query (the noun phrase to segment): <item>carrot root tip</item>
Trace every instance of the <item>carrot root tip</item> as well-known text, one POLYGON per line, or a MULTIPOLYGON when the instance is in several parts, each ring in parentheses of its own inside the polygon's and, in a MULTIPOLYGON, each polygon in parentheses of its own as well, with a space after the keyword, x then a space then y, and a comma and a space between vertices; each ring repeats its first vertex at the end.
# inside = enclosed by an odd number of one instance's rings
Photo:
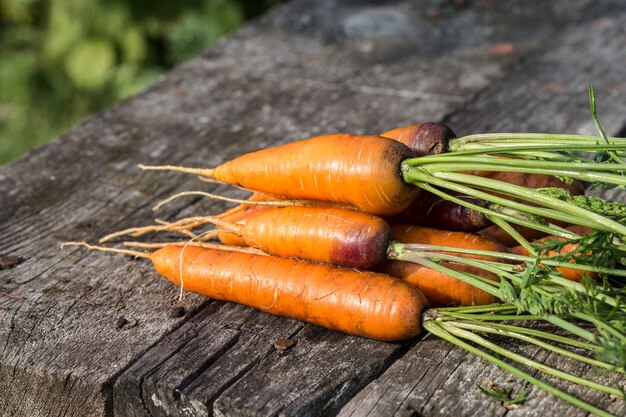
POLYGON ((113 248, 94 245, 92 245, 84 241, 76 242, 70 241, 72 242, 64 242, 59 245, 62 249, 69 246, 79 246, 84 247, 90 250, 103 252, 107 252, 123 254, 142 258, 151 259, 150 254, 151 253, 135 251, 124 249, 113 248))

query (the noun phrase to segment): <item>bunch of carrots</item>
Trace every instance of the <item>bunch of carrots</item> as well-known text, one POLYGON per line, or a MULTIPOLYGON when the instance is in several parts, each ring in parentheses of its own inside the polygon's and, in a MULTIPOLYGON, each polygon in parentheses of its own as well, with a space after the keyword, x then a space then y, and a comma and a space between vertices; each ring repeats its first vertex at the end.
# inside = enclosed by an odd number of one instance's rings
MULTIPOLYGON (((623 390, 569 374, 512 352, 488 339, 489 334, 518 339, 609 372, 626 372, 626 307, 621 300, 625 293, 620 281, 626 274, 623 242, 626 236, 626 205, 583 195, 584 181, 592 187, 626 186, 626 139, 606 137, 597 119, 593 89, 589 88, 593 113, 600 135, 494 134, 457 137, 448 127, 438 123, 411 125, 373 136, 341 134, 321 136, 244 155, 212 169, 139 165, 145 170, 171 170, 199 175, 201 180, 231 184, 254 192, 247 200, 231 200, 239 205, 221 214, 197 216, 118 231, 100 239, 102 244, 128 234, 136 238, 148 233, 163 232, 183 234, 185 239, 166 242, 122 242, 136 249, 96 246, 83 242, 66 243, 151 259, 156 271, 183 289, 351 334, 387 341, 410 339, 425 329, 600 417, 612 415, 565 392, 515 366, 515 362, 610 395, 625 398, 623 390), (564 331, 559 335, 518 323, 550 322, 564 331)), ((156 208, 189 194, 221 198, 203 191, 182 192, 158 204, 156 208)))

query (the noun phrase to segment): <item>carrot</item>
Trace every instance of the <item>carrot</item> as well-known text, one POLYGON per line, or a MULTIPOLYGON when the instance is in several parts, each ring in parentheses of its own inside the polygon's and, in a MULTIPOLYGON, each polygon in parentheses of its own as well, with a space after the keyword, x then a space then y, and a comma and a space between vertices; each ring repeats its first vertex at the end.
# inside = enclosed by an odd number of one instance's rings
POLYGON ((421 331, 421 314, 428 304, 423 295, 414 287, 400 280, 381 274, 343 269, 291 259, 191 247, 183 248, 175 246, 169 246, 152 253, 150 257, 157 272, 177 285, 181 284, 181 270, 184 289, 216 299, 244 304, 272 314, 312 323, 333 330, 380 340, 401 340, 413 337, 421 331))
MULTIPOLYGON (((495 252, 509 252, 508 248, 496 241, 476 234, 441 230, 428 227, 405 224, 397 225, 392 228, 392 235, 394 239, 404 243, 410 243, 436 245, 464 248, 495 252)), ((496 260, 493 257, 481 255, 464 255, 470 259, 491 260, 496 260)))
MULTIPOLYGON (((378 271, 406 280, 419 288, 433 307, 479 305, 491 304, 498 300, 495 296, 441 272, 432 269, 412 262, 394 260, 383 265, 378 271)), ((443 245, 453 247, 499 252, 507 252, 507 248, 494 241, 470 233, 444 231, 420 226, 403 224, 392 227, 392 235, 394 239, 404 243, 436 245, 443 245)), ((447 267, 462 272, 478 275, 489 279, 496 280, 496 276, 479 268, 465 265, 457 265, 450 263, 443 263, 447 267)), ((461 255, 468 258, 488 260, 496 260, 490 257, 475 255, 461 255)))
MULTIPOLYGON (((241 204, 221 214, 217 218, 223 221, 227 222, 243 224, 248 219, 259 213, 269 210, 271 206, 248 204, 241 204)), ((224 245, 243 246, 247 246, 245 240, 240 236, 224 230, 218 227, 217 230, 217 237, 224 245)), ((279 196, 259 192, 255 192, 247 199, 251 202, 262 201, 275 201, 282 198, 279 196)))
MULTIPOLYGON (((247 220, 259 214, 268 211, 274 208, 266 205, 257 205, 256 202, 277 201, 294 202, 293 200, 285 200, 285 197, 276 195, 258 192, 254 192, 248 199, 251 204, 242 204, 217 216, 220 221, 227 223, 245 224, 247 220)), ((224 245, 248 246, 245 239, 241 236, 225 229, 218 225, 217 230, 217 237, 224 245)), ((324 201, 319 201, 312 200, 308 201, 296 202, 296 206, 301 203, 306 203, 306 207, 333 208, 350 208, 348 204, 335 203, 324 201)))
MULTIPOLYGON (((588 276, 594 279, 597 279, 599 275, 594 272, 590 272, 578 269, 559 267, 555 269, 565 278, 575 281, 580 281, 584 276, 588 276)), ((556 250, 548 251, 540 251, 540 255, 543 257, 552 257, 567 254, 577 250, 578 245, 574 243, 565 245, 557 251, 556 250)), ((582 226, 569 226, 567 229, 581 236, 587 235, 593 232, 593 229, 582 226)), ((511 253, 527 256, 530 254, 523 246, 518 246, 511 248, 511 253)), ((566 240, 557 236, 548 236, 543 238, 536 240, 534 244, 547 242, 548 239, 566 240)), ((574 263, 575 259, 570 259, 569 262, 574 263)))
MULTIPOLYGON (((403 280, 417 287, 425 296, 432 307, 464 306, 485 305, 494 303, 499 300, 494 296, 473 286, 448 275, 419 264, 411 262, 393 260, 387 262, 377 269, 378 271, 403 280)), ((485 272, 479 268, 448 263, 443 263, 449 268, 459 271, 495 279, 495 275, 485 272)))
MULTIPOLYGON (((221 229, 242 237, 247 245, 274 255, 298 258, 361 269, 370 269, 386 261, 392 240, 392 231, 388 223, 382 218, 354 210, 339 208, 320 208, 294 206, 290 207, 273 208, 257 213, 246 220, 244 224, 233 223, 210 217, 205 218, 206 222, 212 222, 218 225, 221 229)), ((426 227, 410 226, 394 226, 395 233, 394 238, 403 242, 443 245, 495 251, 507 250, 502 245, 485 238, 467 233, 442 231, 426 227)))
MULTIPOLYGON (((306 259, 354 268, 368 269, 385 261, 387 248, 391 241, 391 231, 387 222, 379 217, 351 209, 344 208, 291 206, 277 208, 264 206, 263 210, 241 210, 226 212, 227 216, 218 216, 190 217, 171 223, 169 228, 161 227, 158 231, 179 231, 183 228, 187 230, 210 223, 216 224, 222 234, 236 236, 241 246, 250 246, 274 255, 306 259), (225 221, 229 217, 240 222, 225 221)), ((132 228, 109 234, 99 241, 105 242, 119 236, 145 230, 155 231, 154 225, 141 228, 132 228)))
MULTIPOLYGON (((466 232, 476 232, 490 225, 491 221, 483 214, 477 211, 442 198, 428 191, 422 190, 419 197, 405 210, 397 216, 404 223, 408 223, 418 225, 429 226, 437 229, 466 232)), ((468 196, 458 196, 458 198, 471 202, 480 206, 485 206, 485 202, 468 196)))
MULTIPOLYGON (((394 254, 388 253, 392 242, 392 230, 383 219, 355 210, 299 207, 286 207, 267 210, 248 219, 244 225, 224 223, 217 223, 222 228, 244 237, 246 244, 270 254, 304 259, 361 269, 370 269, 382 264, 394 254)), ((381 271, 406 280, 420 288, 431 302, 439 306, 450 305, 472 305, 493 303, 497 299, 483 291, 447 275, 422 266, 405 262, 390 262, 381 271)), ((394 226, 393 238, 405 243, 417 243, 494 251, 508 251, 501 245, 488 239, 466 233, 442 231, 426 227, 407 225, 394 226)), ((469 266, 453 266, 459 270, 494 279, 494 275, 469 266)), ((465 255, 469 258, 495 260, 489 257, 465 255)))
POLYGON ((447 126, 442 123, 426 123, 410 125, 394 129, 381 134, 380 136, 396 140, 408 146, 413 152, 415 156, 423 156, 443 153, 448 151, 449 147, 449 142, 456 137, 455 133, 447 126))
MULTIPOLYGON (((421 332, 422 328, 493 363, 535 385, 561 398, 598 415, 608 414, 545 383, 495 356, 489 351, 571 382, 623 397, 621 390, 568 374, 512 352, 485 339, 483 333, 500 333, 515 338, 521 338, 549 350, 578 360, 611 369, 610 364, 588 358, 525 335, 526 331, 523 327, 507 325, 505 329, 497 323, 500 314, 513 314, 516 308, 507 304, 482 308, 436 310, 428 308, 428 302, 419 290, 402 280, 377 273, 356 271, 290 259, 194 247, 166 246, 150 254, 126 250, 93 246, 83 242, 67 242, 61 246, 84 246, 90 249, 115 252, 150 259, 158 272, 182 288, 219 300, 240 303, 268 313, 303 321, 345 333, 386 341, 397 341, 412 338, 421 332), (482 349, 468 345, 465 338, 479 345, 482 349), (496 318, 496 323, 490 323, 491 317, 496 318)), ((582 343, 566 337, 559 337, 558 341, 564 344, 594 349, 594 345, 582 343)), ((555 340, 549 333, 534 329, 533 335, 555 340)))
POLYGON ((401 162, 412 156, 411 150, 404 145, 393 140, 376 136, 360 136, 344 134, 322 136, 259 151, 241 156, 212 169, 202 169, 166 166, 150 167, 140 165, 142 169, 161 170, 175 170, 210 177, 225 183, 235 184, 251 190, 260 191, 297 199, 323 200, 353 204, 359 209, 372 214, 395 214, 407 207, 417 197, 418 189, 404 182, 400 169, 401 162))
POLYGON ((244 225, 231 224, 220 222, 219 227, 244 237, 246 244, 275 255, 300 258, 354 268, 369 269, 385 261, 387 248, 391 241, 391 231, 388 223, 379 217, 353 210, 337 208, 315 208, 294 206, 294 207, 275 208, 258 213, 247 220, 244 225))
POLYGON ((203 243, 199 245, 168 245, 150 253, 91 245, 85 242, 65 242, 62 246, 82 246, 92 250, 119 253, 149 259, 158 273, 183 289, 203 295, 213 299, 246 305, 268 313, 314 324, 336 331, 386 341, 394 341, 412 338, 421 332, 422 313, 428 308, 428 301, 417 288, 401 280, 380 273, 359 271, 300 260, 250 253, 245 253, 246 249, 225 247, 203 243))
MULTIPOLYGON (((415 199, 409 207, 392 220, 395 223, 409 223, 419 225, 425 225, 440 229, 469 232, 473 232, 486 227, 491 223, 483 214, 443 199, 429 192, 422 190, 419 198, 415 199)), ((414 152, 414 156, 421 156, 439 154, 448 152, 450 140, 456 138, 456 134, 445 124, 429 122, 400 127, 380 134, 380 136, 396 140, 406 145, 414 152)))

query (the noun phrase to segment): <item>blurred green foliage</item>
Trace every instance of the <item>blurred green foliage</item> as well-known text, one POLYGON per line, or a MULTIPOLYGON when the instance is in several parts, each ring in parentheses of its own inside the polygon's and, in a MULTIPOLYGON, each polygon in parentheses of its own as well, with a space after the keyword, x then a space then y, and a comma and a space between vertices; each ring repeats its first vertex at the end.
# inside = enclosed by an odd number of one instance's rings
POLYGON ((156 79, 165 70, 211 47, 220 37, 278 2, 277 0, 162 0, 158 1, 140 0, 0 0, 0 163, 16 158, 28 149, 46 141, 67 130, 80 119, 142 89, 156 79))

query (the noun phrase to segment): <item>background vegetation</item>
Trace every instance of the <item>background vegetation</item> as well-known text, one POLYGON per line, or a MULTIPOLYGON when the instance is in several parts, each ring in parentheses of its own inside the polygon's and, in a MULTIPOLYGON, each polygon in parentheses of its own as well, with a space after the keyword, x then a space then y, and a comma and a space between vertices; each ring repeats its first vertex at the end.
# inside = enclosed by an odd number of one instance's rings
POLYGON ((67 130, 80 119, 140 90, 155 80, 161 72, 211 47, 219 37, 266 10, 280 0, 37 0, 0 0, 0 164, 19 156, 28 149, 50 139, 67 130))

